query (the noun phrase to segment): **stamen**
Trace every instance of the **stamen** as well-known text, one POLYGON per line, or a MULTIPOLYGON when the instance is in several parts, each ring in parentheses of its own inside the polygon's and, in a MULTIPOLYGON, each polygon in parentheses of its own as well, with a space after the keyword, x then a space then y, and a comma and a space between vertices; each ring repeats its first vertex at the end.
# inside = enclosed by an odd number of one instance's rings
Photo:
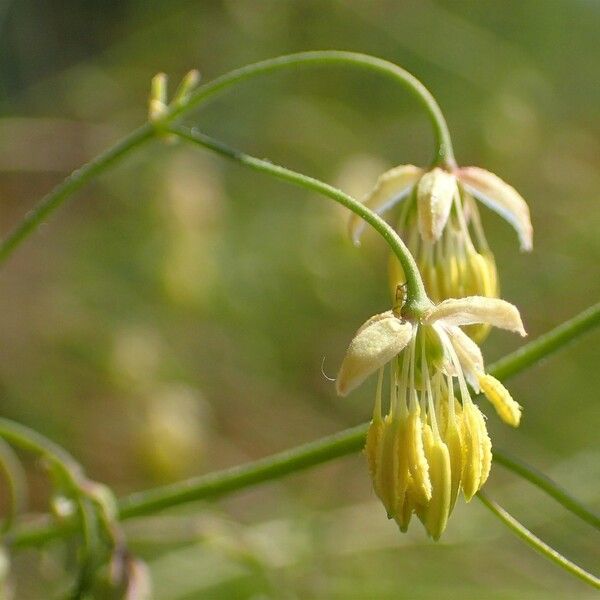
POLYGON ((466 206, 468 202, 470 216, 470 220, 469 220, 476 238, 479 251, 489 251, 489 247, 485 236, 478 208, 472 197, 465 193, 464 196, 466 206))
POLYGON ((426 381, 425 390, 427 398, 427 404, 431 426, 433 432, 436 440, 440 438, 434 407, 429 373, 425 353, 425 345, 423 342, 422 347, 422 375, 426 381))
POLYGON ((451 375, 447 375, 448 398, 449 400, 449 417, 451 422, 455 423, 456 416, 455 413, 455 403, 454 390, 453 379, 451 375))
POLYGON ((390 415, 395 415, 398 410, 398 392, 397 388, 398 386, 397 369, 398 367, 397 360, 394 360, 390 365, 390 415))
POLYGON ((463 210, 461 201, 458 195, 455 200, 455 204, 457 217, 461 231, 462 236, 462 240, 466 248, 470 249, 475 250, 471 239, 469 234, 468 227, 463 210))
POLYGON ((379 370, 378 377, 376 396, 375 405, 373 415, 373 420, 381 420, 382 412, 382 390, 385 367, 383 367, 379 370))
POLYGON ((443 342, 445 348, 448 352, 452 363, 454 367, 459 384, 459 388, 461 393, 461 399, 463 400, 463 404, 466 403, 472 402, 464 376, 460 362, 452 344, 445 331, 441 329, 435 328, 443 342))

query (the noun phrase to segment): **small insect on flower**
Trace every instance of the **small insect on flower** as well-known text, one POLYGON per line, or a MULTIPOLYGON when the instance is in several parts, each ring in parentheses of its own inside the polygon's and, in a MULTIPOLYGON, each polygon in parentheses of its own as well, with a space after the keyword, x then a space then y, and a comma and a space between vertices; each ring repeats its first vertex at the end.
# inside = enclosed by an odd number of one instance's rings
MULTIPOLYGON (((445 299, 472 296, 499 297, 499 288, 495 260, 486 240, 475 198, 502 216, 514 226, 518 233, 521 249, 528 251, 532 249, 532 228, 528 206, 517 191, 492 173, 477 167, 466 167, 447 170, 437 167, 427 171, 412 165, 403 165, 386 172, 379 179, 374 189, 364 200, 365 205, 378 214, 384 214, 399 202, 404 201, 398 221, 397 230, 416 259, 428 294, 435 303, 445 299)), ((393 295, 398 285, 406 280, 396 256, 390 255, 390 284, 393 295)), ((359 244, 365 223, 354 214, 350 222, 350 233, 354 243, 359 244)), ((466 330, 477 342, 484 338, 490 326, 478 325, 466 330)))
POLYGON ((485 372, 483 359, 479 347, 459 326, 482 323, 526 335, 518 309, 504 300, 481 297, 469 297, 462 299, 448 299, 435 306, 419 320, 409 320, 392 310, 373 316, 358 330, 349 346, 336 381, 338 395, 345 396, 377 370, 379 374, 373 418, 368 431, 365 451, 375 492, 383 503, 389 517, 394 519, 402 531, 406 531, 412 515, 416 514, 434 541, 442 535, 460 490, 468 502, 485 482, 491 469, 492 453, 484 416, 472 400, 468 385, 476 392, 483 392, 504 421, 515 427, 519 424, 521 409, 501 383, 485 372), (384 381, 387 370, 389 401, 384 407, 384 381))

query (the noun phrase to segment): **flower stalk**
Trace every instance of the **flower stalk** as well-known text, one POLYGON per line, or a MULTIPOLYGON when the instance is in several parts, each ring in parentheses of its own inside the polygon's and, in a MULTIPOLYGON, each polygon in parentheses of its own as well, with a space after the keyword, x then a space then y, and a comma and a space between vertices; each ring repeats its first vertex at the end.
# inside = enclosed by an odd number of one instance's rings
MULTIPOLYGON (((191 502, 214 499, 256 485, 271 481, 363 450, 369 424, 365 423, 358 426, 256 461, 177 483, 136 493, 121 499, 118 503, 119 520, 126 520, 155 513, 170 508, 191 502)), ((600 325, 600 302, 488 367, 488 372, 501 379, 518 374, 600 325)), ((520 461, 518 470, 513 459, 508 453, 495 448, 495 459, 502 465, 549 494, 568 510, 598 527, 598 517, 548 478, 542 487, 537 471, 520 461)), ((67 524, 46 523, 41 525, 24 525, 12 532, 8 541, 16 548, 40 545, 52 539, 70 534, 74 530, 67 524)))
MULTIPOLYGON (((323 51, 283 56, 240 68, 197 88, 198 74, 191 71, 169 105, 164 74, 154 78, 148 123, 67 178, 40 202, 0 245, 0 263, 52 212, 85 184, 151 139, 174 136, 201 146, 271 176, 320 193, 341 204, 378 231, 391 248, 402 269, 406 295, 396 294, 397 303, 385 321, 372 326, 381 328, 385 346, 377 356, 380 366, 389 361, 380 359, 394 348, 391 358, 399 361, 399 353, 410 343, 402 359, 402 380, 410 373, 410 386, 400 400, 395 396, 400 363, 390 367, 392 393, 389 422, 399 410, 404 421, 392 422, 393 428, 422 429, 413 458, 408 460, 401 502, 390 492, 386 472, 373 475, 383 481, 378 492, 389 512, 404 528, 413 511, 424 523, 430 535, 437 539, 444 529, 460 484, 467 499, 476 494, 487 477, 490 459, 467 460, 458 471, 462 473, 462 484, 450 481, 450 444, 444 431, 438 430, 438 418, 453 418, 454 402, 452 377, 458 377, 462 403, 460 409, 466 421, 472 406, 466 383, 488 395, 501 417, 511 425, 518 424, 521 410, 498 381, 478 368, 479 362, 459 326, 479 323, 499 325, 491 320, 458 319, 459 310, 431 317, 435 311, 443 311, 444 301, 434 307, 428 296, 416 262, 397 232, 374 211, 333 186, 232 149, 199 132, 174 126, 173 122, 220 91, 255 76, 293 67, 345 64, 384 74, 410 91, 423 105, 433 125, 436 149, 430 171, 414 182, 421 238, 429 245, 441 239, 447 223, 456 220, 464 238, 462 247, 472 250, 460 201, 461 193, 471 194, 507 218, 518 230, 523 250, 531 248, 531 230, 528 209, 517 192, 494 175, 474 167, 461 169, 456 165, 447 124, 435 99, 415 77, 396 65, 377 58, 349 52, 323 51), (448 354, 457 353, 449 364, 439 368, 435 342, 426 353, 425 338, 431 325, 448 354), (401 349, 390 338, 408 321, 411 331, 401 349), (477 465, 478 474, 469 473, 468 465, 477 465), (420 460, 424 468, 413 468, 420 460), (403 511, 406 498, 410 509, 403 511)), ((67 455, 33 432, 0 418, 0 436, 47 457, 76 502, 88 553, 92 552, 98 524, 110 538, 117 518, 125 519, 196 499, 212 498, 356 451, 364 445, 367 426, 361 426, 282 454, 194 480, 133 496, 113 507, 102 487, 85 479, 78 465, 67 455)), ((598 305, 582 319, 527 351, 520 351, 500 365, 500 372, 512 374, 598 323, 598 305)), ((478 493, 483 503, 510 529, 557 564, 598 588, 599 580, 570 562, 536 537, 499 506, 478 493)), ((507 457, 500 463, 544 489, 575 514, 591 514, 551 482, 532 475, 527 466, 507 457)), ((13 545, 27 545, 76 530, 74 518, 63 524, 9 534, 13 545)), ((366 449, 382 446, 381 382, 374 417, 369 433, 375 440, 366 449)), ((473 452, 486 447, 484 417, 470 419, 480 424, 462 427, 474 439, 473 452), (484 433, 476 440, 473 433, 479 427, 484 433)), ((471 222, 477 227, 476 209, 469 210, 471 222)), ((475 255, 486 250, 486 244, 480 244, 475 255)), ((363 360, 359 379, 366 377, 363 360)), ((383 182, 398 186, 398 179, 383 182)), ((398 190, 391 196, 394 202, 398 201, 398 190)), ((495 286, 489 285, 490 295, 495 295, 495 286)), ((585 520, 598 526, 598 518, 585 520)), ((391 200, 383 198, 386 210, 391 200)), ((354 388, 358 378, 352 374, 354 388)))
MULTIPOLYGON (((236 69, 198 88, 199 74, 192 70, 181 84, 172 103, 167 104, 165 75, 160 74, 153 78, 149 111, 150 121, 138 129, 92 161, 75 171, 44 198, 0 244, 0 264, 53 212, 73 194, 94 178, 121 160, 132 151, 151 139, 164 136, 165 130, 176 120, 202 104, 214 95, 239 82, 264 74, 295 67, 339 65, 351 66, 383 74, 412 93, 425 109, 432 124, 435 140, 435 153, 433 163, 450 169, 456 167, 448 127, 440 108, 433 96, 419 80, 402 68, 388 61, 359 53, 339 51, 313 51, 278 57, 236 69)), ((406 278, 407 297, 404 309, 407 315, 419 317, 431 306, 415 262, 396 232, 381 219, 349 196, 332 187, 297 173, 283 173, 281 168, 267 169, 268 163, 225 148, 222 144, 190 131, 187 139, 201 144, 230 158, 234 158, 256 169, 325 194, 347 207, 372 226, 384 237, 401 264, 406 278)), ((182 130, 176 130, 177 134, 184 138, 182 130)))
POLYGON ((313 178, 231 148, 203 133, 181 126, 171 126, 166 131, 177 136, 186 141, 214 152, 250 168, 303 188, 315 191, 341 204, 363 219, 383 237, 402 266, 406 275, 406 289, 407 295, 402 314, 409 316, 420 317, 433 306, 426 293, 422 279, 415 261, 402 240, 390 225, 355 199, 335 187, 313 178))

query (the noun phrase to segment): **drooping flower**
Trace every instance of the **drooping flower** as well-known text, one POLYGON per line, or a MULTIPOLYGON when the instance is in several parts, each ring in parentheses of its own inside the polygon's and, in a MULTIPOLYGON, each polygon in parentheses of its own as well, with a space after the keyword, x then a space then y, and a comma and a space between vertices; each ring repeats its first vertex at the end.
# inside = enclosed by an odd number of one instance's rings
POLYGON ((372 374, 379 371, 375 406, 367 437, 365 450, 374 487, 388 514, 405 532, 413 513, 417 515, 431 537, 436 540, 442 535, 460 490, 467 501, 484 485, 491 467, 492 453, 484 416, 472 400, 468 385, 476 392, 483 392, 506 423, 516 427, 520 422, 521 409, 501 383, 485 372, 483 359, 477 344, 461 330, 461 326, 483 323, 526 335, 518 310, 503 300, 469 296, 463 299, 448 299, 435 306, 421 320, 408 320, 391 310, 372 317, 358 330, 347 351, 336 380, 337 394, 345 396, 372 374), (387 371, 389 402, 384 405, 384 380, 387 371))
MULTIPOLYGON (((426 171, 412 165, 403 165, 387 171, 379 179, 374 189, 364 200, 365 205, 378 214, 384 214, 399 202, 404 201, 396 228, 415 258, 424 281, 427 292, 435 303, 446 299, 472 296, 499 297, 499 287, 495 262, 486 240, 475 198, 506 219, 517 231, 522 250, 529 251, 532 247, 532 228, 528 206, 517 191, 492 173, 477 167, 465 167, 448 170, 438 167, 426 171)), ((390 255, 390 283, 393 298, 396 293, 397 286, 405 281, 404 273, 396 257, 390 255)), ((353 215, 350 222, 350 231, 353 241, 358 244, 365 224, 358 216, 353 215)), ((467 330, 474 339, 481 340, 486 334, 490 327, 478 325, 467 330)))

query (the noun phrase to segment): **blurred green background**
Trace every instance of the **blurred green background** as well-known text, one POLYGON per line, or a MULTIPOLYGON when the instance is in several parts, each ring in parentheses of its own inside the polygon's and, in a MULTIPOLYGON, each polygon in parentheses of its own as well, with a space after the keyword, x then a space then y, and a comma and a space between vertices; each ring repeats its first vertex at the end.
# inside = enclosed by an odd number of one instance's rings
MULTIPOLYGON (((329 201, 246 170, 191 147, 153 143, 86 188, 19 249, 2 270, 0 305, 0 396, 3 414, 48 434, 82 461, 91 477, 105 482, 122 494, 251 460, 360 422, 371 416, 373 382, 342 401, 321 371, 334 376, 350 337, 367 316, 387 308, 386 249, 372 233, 358 250, 346 239, 346 213, 329 201)), ((149 81, 158 70, 169 73, 173 85, 188 69, 199 68, 205 81, 244 64, 285 53, 313 49, 348 49, 373 54, 401 64, 425 82, 446 112, 459 162, 487 167, 514 185, 530 203, 536 233, 534 253, 520 256, 515 234, 507 224, 484 209, 485 228, 499 266, 504 297, 520 306, 531 339, 599 299, 600 88, 597 75, 600 4, 592 0, 394 0, 202 0, 47 0, 5 0, 0 3, 0 225, 6 233, 54 183, 145 120, 149 81)), ((592 592, 517 541, 477 502, 457 507, 442 542, 431 543, 418 523, 402 536, 373 495, 363 456, 354 456, 208 505, 199 504, 126 525, 132 548, 150 564, 159 600, 206 598, 505 599, 592 598, 592 592)), ((428 164, 433 138, 421 108, 404 92, 383 78, 346 68, 301 69, 253 80, 218 98, 187 120, 232 145, 330 182, 360 197, 385 169, 400 163, 428 164)), ((484 405, 493 442, 539 467, 592 507, 600 504, 597 391, 600 336, 596 332, 510 382, 513 396, 526 408, 521 428, 509 431, 484 405)), ((587 568, 598 570, 598 535, 549 500, 496 465, 486 489, 548 542, 587 568)), ((26 551, 13 556, 18 599, 52 598, 65 585, 62 545, 55 543, 42 552, 26 551)), ((520 345, 518 338, 495 331, 484 346, 489 362, 520 345)), ((44 511, 47 493, 44 477, 31 464, 31 509, 44 511)))

